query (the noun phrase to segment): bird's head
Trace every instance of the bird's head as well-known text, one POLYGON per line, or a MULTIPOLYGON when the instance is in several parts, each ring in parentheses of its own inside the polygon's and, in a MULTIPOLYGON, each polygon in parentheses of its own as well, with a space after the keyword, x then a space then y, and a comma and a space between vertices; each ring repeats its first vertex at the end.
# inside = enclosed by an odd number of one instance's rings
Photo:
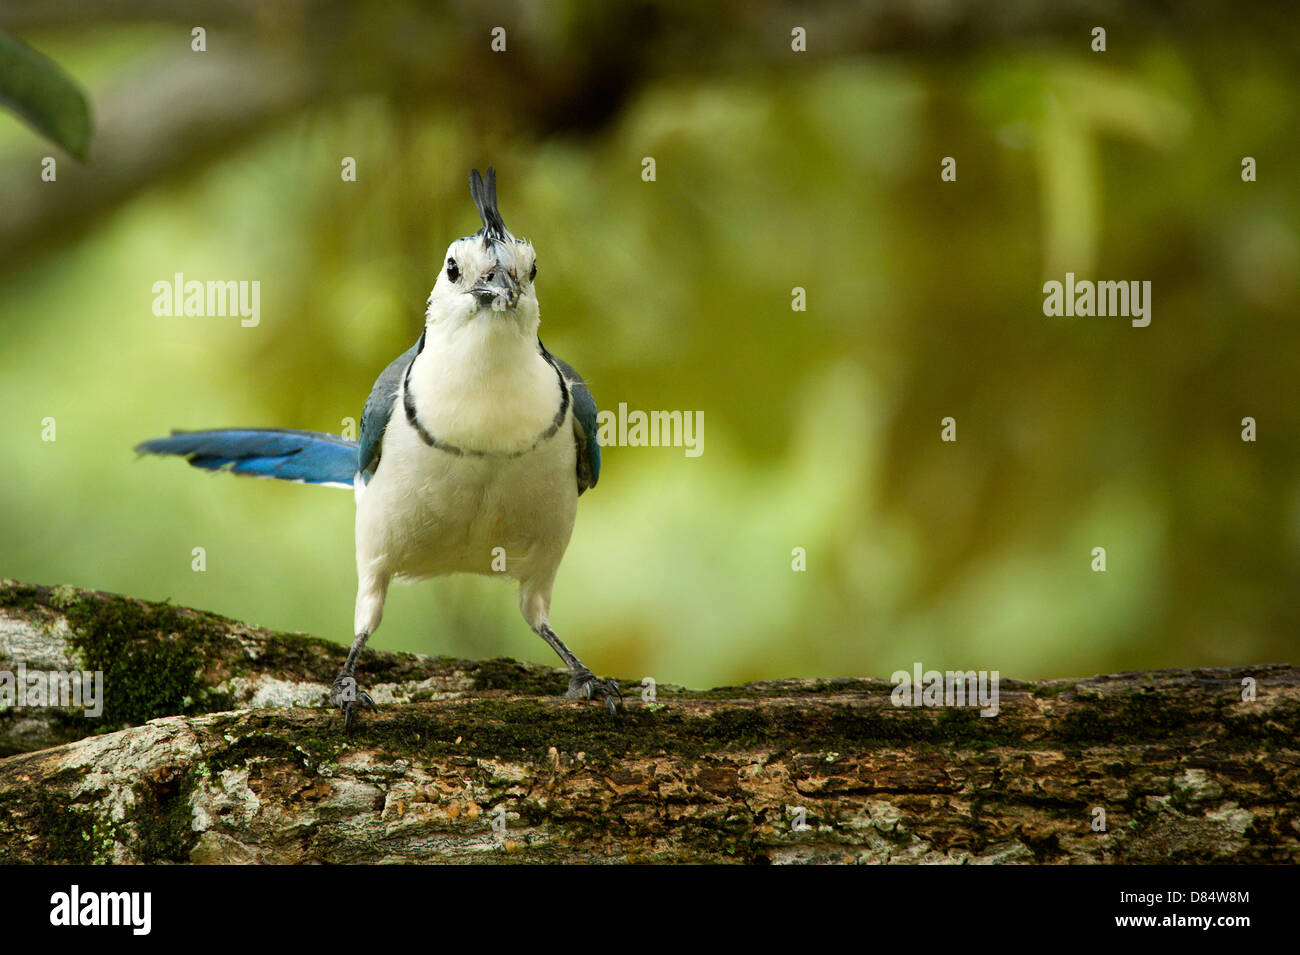
POLYGON ((428 322, 461 325, 471 322, 512 320, 524 331, 536 330, 539 308, 534 286, 537 269, 535 252, 530 242, 515 238, 506 227, 497 204, 495 170, 489 167, 485 181, 475 169, 470 174, 470 192, 484 226, 478 232, 455 241, 449 246, 439 275, 428 301, 428 322))

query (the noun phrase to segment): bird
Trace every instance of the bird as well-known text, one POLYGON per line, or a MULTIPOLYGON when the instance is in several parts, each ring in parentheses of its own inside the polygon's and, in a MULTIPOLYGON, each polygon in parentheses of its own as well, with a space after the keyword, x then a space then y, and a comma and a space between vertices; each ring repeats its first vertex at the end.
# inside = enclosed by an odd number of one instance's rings
POLYGON ((570 673, 566 697, 599 701, 616 714, 623 698, 616 680, 597 677, 557 636, 549 621, 553 586, 574 527, 579 496, 596 485, 602 468, 595 398, 581 375, 541 344, 534 245, 510 233, 499 210, 495 168, 489 167, 485 178, 472 169, 468 185, 483 227, 450 243, 427 301, 424 326, 417 342, 381 371, 364 406, 358 439, 314 431, 271 428, 233 428, 174 432, 136 445, 139 454, 178 456, 200 469, 354 490, 356 506, 355 549, 358 582, 351 647, 329 695, 350 730, 362 710, 377 708, 357 679, 359 659, 380 624, 390 582, 465 573, 507 577, 518 583, 518 605, 525 621, 559 656, 570 673))

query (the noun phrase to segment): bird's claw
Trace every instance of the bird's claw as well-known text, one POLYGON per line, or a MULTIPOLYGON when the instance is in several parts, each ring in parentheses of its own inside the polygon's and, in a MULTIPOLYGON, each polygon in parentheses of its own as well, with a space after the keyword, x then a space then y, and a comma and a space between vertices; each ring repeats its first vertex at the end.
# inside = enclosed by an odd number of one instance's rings
POLYGON ((595 699, 603 702, 611 714, 616 714, 622 702, 622 693, 616 681, 612 679, 603 679, 596 677, 591 671, 584 669, 572 673, 566 697, 573 699, 595 699))
POLYGON ((355 677, 347 674, 341 674, 334 682, 331 689, 331 702, 340 708, 343 714, 345 731, 350 729, 355 722, 358 709, 363 708, 374 710, 378 708, 368 693, 360 689, 355 677))

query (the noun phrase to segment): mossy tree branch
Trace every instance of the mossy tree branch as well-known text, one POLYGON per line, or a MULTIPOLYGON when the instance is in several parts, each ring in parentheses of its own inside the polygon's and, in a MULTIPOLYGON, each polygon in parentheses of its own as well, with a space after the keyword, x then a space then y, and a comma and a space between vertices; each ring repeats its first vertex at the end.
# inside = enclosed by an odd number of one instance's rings
POLYGON ((327 684, 343 659, 343 647, 301 635, 274 633, 201 612, 68 588, 42 588, 9 581, 0 584, 0 668, 104 669, 106 707, 98 722, 51 709, 0 713, 0 804, 0 860, 26 862, 714 861, 1015 862, 1300 862, 1300 670, 1286 665, 1138 673, 1036 683, 1002 681, 1000 714, 984 719, 973 710, 894 708, 888 682, 876 680, 791 680, 698 692, 659 686, 655 704, 636 699, 615 719, 595 705, 557 700, 566 680, 557 670, 509 661, 475 662, 378 652, 365 663, 367 685, 382 706, 349 737, 326 702, 327 684), (1256 681, 1256 700, 1242 701, 1244 677, 1256 681), (1098 808, 1105 811, 1106 832, 1092 831, 1098 808))

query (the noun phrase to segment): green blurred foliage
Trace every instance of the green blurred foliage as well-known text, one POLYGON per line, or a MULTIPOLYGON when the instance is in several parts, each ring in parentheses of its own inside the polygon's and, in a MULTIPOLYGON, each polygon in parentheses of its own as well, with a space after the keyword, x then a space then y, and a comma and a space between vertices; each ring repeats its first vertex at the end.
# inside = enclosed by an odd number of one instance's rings
POLYGON ((0 31, 0 102, 27 121, 35 131, 43 134, 79 159, 85 159, 91 135, 91 120, 84 92, 56 64, 18 39, 0 31))
MULTIPOLYGON (((1134 668, 1274 661, 1294 657, 1300 638, 1300 483, 1297 479, 1297 295, 1300 258, 1294 36, 1239 54, 1152 34, 1102 57, 1060 40, 937 58, 899 54, 745 63, 711 73, 653 75, 600 131, 535 137, 473 121, 437 96, 360 91, 283 117, 263 135, 133 199, 72 244, 61 244, 0 280, 0 407, 11 454, 0 496, 0 574, 46 583, 67 582, 211 609, 260 624, 349 640, 354 581, 349 493, 196 473, 174 461, 134 460, 132 444, 175 427, 280 426, 336 431, 359 412, 376 373, 419 335, 424 301, 449 241, 478 227, 464 182, 470 166, 497 166, 506 221, 538 248, 544 341, 586 375, 601 407, 702 410, 706 452, 694 459, 673 448, 606 448, 600 486, 581 500, 577 529, 557 585, 552 618, 560 635, 597 671, 697 685, 786 676, 885 674, 912 664, 991 668, 1025 679, 1134 668), (1082 277, 1153 282, 1153 323, 1043 317, 1041 283, 1069 269, 1082 277), (260 279, 262 324, 243 329, 236 318, 155 318, 151 286, 178 271, 193 279, 260 279), (340 181, 340 157, 357 157, 359 182, 340 181), (940 419, 957 418, 958 442, 940 443, 940 419), (1242 156, 1258 159, 1259 182, 1241 182, 1242 156), (939 182, 942 156, 957 158, 957 182, 939 182), (1258 443, 1239 440, 1245 415, 1259 421, 1258 443), (1092 547, 1107 548, 1108 572, 1090 571, 1092 547), (808 312, 790 310, 792 287, 807 288, 808 312), (658 181, 641 181, 641 157, 656 157, 658 181), (194 546, 207 548, 207 572, 190 570, 194 546), (794 547, 807 549, 807 572, 791 571, 794 547), (57 420, 57 442, 41 441, 43 418, 57 420)), ((376 647, 554 661, 518 617, 513 592, 492 580, 461 578, 394 588, 376 647)), ((123 30, 64 38, 60 62, 95 84, 133 43, 143 52, 157 36, 123 30)), ((18 139, 0 124, 0 150, 18 139)))

